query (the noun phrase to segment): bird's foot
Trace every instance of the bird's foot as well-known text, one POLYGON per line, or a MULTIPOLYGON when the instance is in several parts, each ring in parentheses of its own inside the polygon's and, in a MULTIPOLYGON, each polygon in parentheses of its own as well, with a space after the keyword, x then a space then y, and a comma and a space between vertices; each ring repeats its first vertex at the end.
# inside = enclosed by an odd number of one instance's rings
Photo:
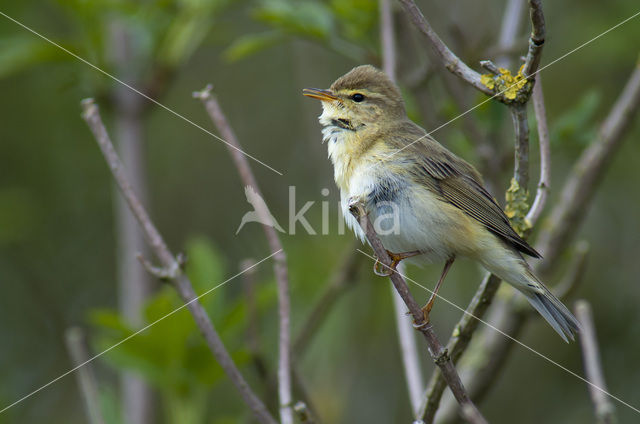
POLYGON ((417 250, 408 252, 396 253, 391 252, 387 250, 387 254, 391 257, 391 264, 388 266, 384 264, 377 258, 373 268, 374 273, 379 276, 387 277, 393 274, 396 270, 397 265, 403 260, 415 256, 419 255, 423 252, 417 250))

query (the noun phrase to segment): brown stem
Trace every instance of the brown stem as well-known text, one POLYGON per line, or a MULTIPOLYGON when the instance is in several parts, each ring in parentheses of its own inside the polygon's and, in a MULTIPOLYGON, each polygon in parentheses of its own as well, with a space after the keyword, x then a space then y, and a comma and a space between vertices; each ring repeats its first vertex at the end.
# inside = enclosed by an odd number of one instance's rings
MULTIPOLYGON (((494 296, 500 285, 500 279, 493 275, 488 274, 484 280, 469 304, 460 320, 455 327, 447 345, 447 349, 450 353, 451 362, 455 365, 468 346, 474 333, 478 326, 479 322, 477 318, 482 318, 492 302, 494 296)), ((433 422, 440 403, 441 398, 447 385, 443 375, 439 370, 435 370, 428 384, 424 398, 420 408, 418 417, 428 424, 433 422)))
MULTIPOLYGON (((145 210, 132 188, 125 173, 124 168, 115 150, 100 116, 97 105, 89 98, 82 102, 83 112, 82 117, 86 121, 94 136, 121 192, 143 230, 146 239, 151 249, 160 261, 163 267, 168 270, 180 270, 179 263, 171 252, 145 210)), ((181 298, 191 313, 197 325, 213 354, 259 422, 267 424, 272 424, 276 423, 262 402, 254 393, 238 369, 230 356, 201 303, 196 298, 196 294, 188 277, 179 271, 172 276, 171 281, 181 298)))
POLYGON ((538 139, 540 154, 540 175, 535 198, 529 211, 526 218, 530 226, 534 226, 543 211, 547 200, 551 182, 551 158, 550 143, 543 92, 541 76, 538 73, 533 89, 532 98, 537 124, 538 139))
POLYGON ((415 327, 421 332, 427 343, 429 352, 433 360, 438 367, 456 399, 460 405, 473 413, 469 413, 470 422, 482 423, 486 422, 469 397, 451 360, 448 352, 439 341, 429 322, 425 320, 424 314, 420 306, 413 297, 403 277, 391 267, 392 260, 376 233, 363 204, 359 202, 350 204, 350 212, 358 221, 379 262, 386 268, 393 271, 389 277, 396 290, 404 302, 413 318, 415 327))
MULTIPOLYGON (((291 376, 290 317, 290 307, 288 273, 286 257, 280 240, 274 227, 263 223, 264 234, 271 250, 275 255, 274 271, 278 287, 279 335, 278 388, 279 392, 281 424, 293 424, 291 376)), ((237 169, 244 185, 250 187, 263 199, 257 181, 242 150, 239 142, 234 132, 215 97, 211 92, 213 86, 209 86, 200 92, 194 93, 194 97, 199 98, 203 103, 211 119, 227 143, 228 150, 237 169)), ((256 202, 255 207, 262 223, 271 222, 271 215, 265 202, 256 202)))
POLYGON ((527 190, 529 183, 529 131, 526 105, 515 103, 509 109, 511 113, 515 134, 515 158, 514 177, 521 189, 527 190))
POLYGON ((545 40, 545 21, 542 7, 541 0, 529 0, 530 17, 532 28, 529 43, 528 51, 522 73, 526 78, 531 79, 538 69, 545 40))

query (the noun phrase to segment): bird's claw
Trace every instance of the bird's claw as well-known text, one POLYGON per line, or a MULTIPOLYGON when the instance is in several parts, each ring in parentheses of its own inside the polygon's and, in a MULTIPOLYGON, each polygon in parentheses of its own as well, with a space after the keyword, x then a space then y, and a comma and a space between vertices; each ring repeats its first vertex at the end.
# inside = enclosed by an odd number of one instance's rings
POLYGON ((390 265, 387 265, 381 262, 378 258, 374 264, 373 269, 374 273, 379 276, 387 277, 393 274, 396 270, 397 265, 403 260, 407 258, 415 256, 423 253, 419 251, 412 251, 408 252, 398 253, 391 252, 387 250, 387 253, 391 259, 390 265))

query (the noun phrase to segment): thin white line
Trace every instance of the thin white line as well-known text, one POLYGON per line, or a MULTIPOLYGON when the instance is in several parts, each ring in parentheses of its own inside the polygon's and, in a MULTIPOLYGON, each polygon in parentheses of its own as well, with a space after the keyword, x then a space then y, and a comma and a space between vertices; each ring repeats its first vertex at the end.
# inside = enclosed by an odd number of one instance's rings
POLYGON ((151 323, 125 338, 103 351, 99 353, 47 383, 39 388, 33 391, 0 410, 0 415, 4 412, 51 385, 108 352, 148 329, 159 322, 172 315, 215 290, 221 287, 237 277, 248 271, 279 253, 282 250, 278 250, 270 255, 255 263, 219 284, 174 310, 151 323))
MULTIPOLYGON (((640 414, 640 410, 612 394, 594 384, 578 374, 572 371, 522 342, 511 336, 484 320, 478 317, 461 307, 438 294, 435 296, 484 324, 525 348, 577 378, 597 389, 629 408, 640 414)), ((407 276, 401 273, 395 269, 391 269, 396 273, 432 294, 434 292, 407 276)), ((376 260, 376 258, 359 249, 355 249, 359 252, 373 260, 376 260)))
POLYGON ((210 135, 258 163, 264 166, 274 172, 282 176, 283 174, 279 171, 266 164, 260 160, 238 148, 210 131, 190 120, 181 114, 173 110, 135 88, 74 53, 58 44, 29 27, 0 11, 0 15, 1 15, 30 32, 62 50, 77 59, 126 87, 155 104, 199 129, 210 135))
MULTIPOLYGON (((488 98, 464 112, 455 117, 407 145, 399 149, 387 156, 387 159, 391 157, 421 140, 427 137, 451 123, 464 116, 498 96, 518 84, 516 83, 488 98)), ((640 11, 591 39, 587 41, 570 51, 552 61, 531 74, 532 77, 545 69, 570 55, 615 29, 636 17, 640 15, 640 11)))

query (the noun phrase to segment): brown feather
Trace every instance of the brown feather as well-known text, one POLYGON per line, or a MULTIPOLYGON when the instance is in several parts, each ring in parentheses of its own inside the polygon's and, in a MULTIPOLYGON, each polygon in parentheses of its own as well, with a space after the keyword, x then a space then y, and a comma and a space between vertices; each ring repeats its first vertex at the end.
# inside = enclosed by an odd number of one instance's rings
POLYGON ((413 176, 416 180, 443 200, 455 206, 483 225, 490 231, 521 252, 536 258, 541 258, 540 254, 515 232, 504 212, 494 199, 483 186, 481 176, 473 166, 449 151, 432 138, 421 128, 409 120, 402 122, 405 130, 399 133, 411 135, 409 139, 402 139, 394 138, 394 143, 400 151, 394 155, 396 160, 412 162, 413 176), (408 132, 406 126, 412 127, 408 132))

